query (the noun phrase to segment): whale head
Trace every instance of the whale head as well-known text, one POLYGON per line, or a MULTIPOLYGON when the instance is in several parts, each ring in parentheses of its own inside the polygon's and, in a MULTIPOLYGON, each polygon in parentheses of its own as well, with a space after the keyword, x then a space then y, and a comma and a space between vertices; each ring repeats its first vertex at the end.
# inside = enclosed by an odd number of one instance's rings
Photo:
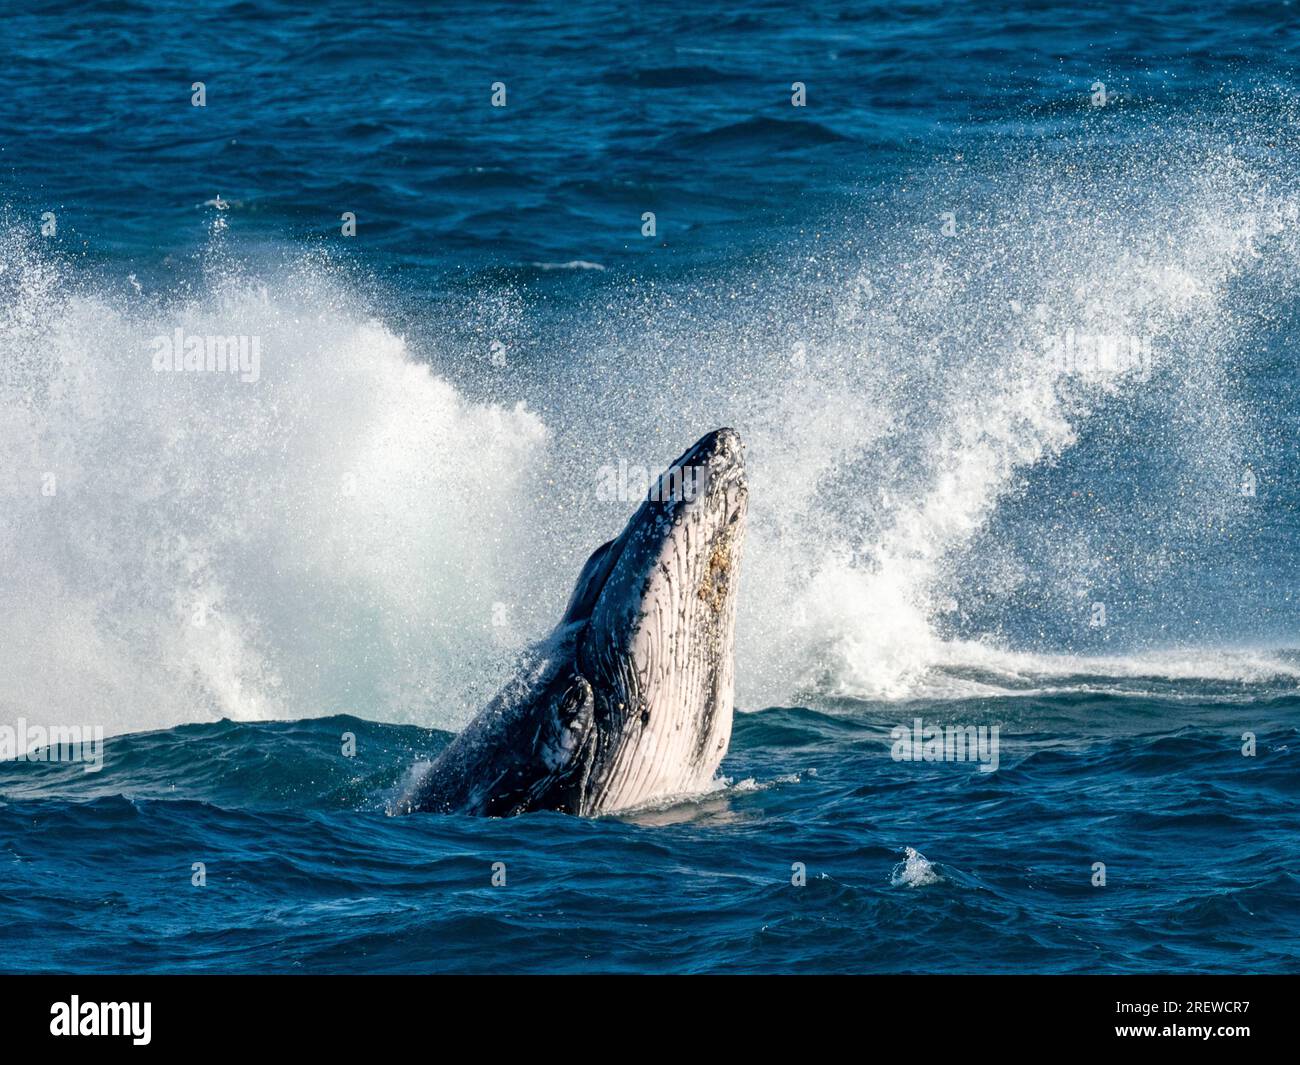
POLYGON ((551 809, 590 817, 701 791, 710 785, 730 739, 733 709, 736 590, 748 496, 741 440, 732 429, 720 429, 702 438, 659 477, 619 536, 598 548, 583 569, 559 626, 526 657, 518 674, 405 790, 394 812, 421 810, 496 815, 551 809))
POLYGON ((707 434, 662 473, 619 536, 595 551, 581 573, 561 625, 576 625, 575 670, 591 686, 591 711, 572 754, 582 770, 568 779, 581 781, 573 811, 594 816, 701 790, 711 783, 730 739, 734 693, 734 633, 738 569, 744 538, 748 496, 742 442, 735 430, 723 428, 707 434))

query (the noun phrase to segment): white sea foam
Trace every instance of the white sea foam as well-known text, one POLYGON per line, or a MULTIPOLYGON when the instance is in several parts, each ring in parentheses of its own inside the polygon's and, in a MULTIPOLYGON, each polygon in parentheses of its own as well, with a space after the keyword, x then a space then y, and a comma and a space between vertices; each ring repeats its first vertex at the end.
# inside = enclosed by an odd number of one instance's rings
POLYGON ((537 262, 531 263, 534 267, 543 271, 587 271, 604 272, 607 268, 599 263, 587 260, 572 260, 563 262, 537 262))
POLYGON ((73 710, 118 732, 223 716, 243 719, 342 712, 447 723, 463 720, 499 674, 503 645, 520 642, 492 611, 528 573, 530 485, 545 469, 547 429, 529 410, 473 403, 411 356, 403 339, 356 307, 318 265, 281 274, 276 290, 236 279, 197 299, 161 302, 114 298, 71 284, 39 252, 11 240, 3 256, 7 303, 0 315, 0 450, 7 458, 0 540, 0 707, 56 720, 73 710), (252 333, 262 338, 262 379, 252 386, 223 376, 155 374, 148 339, 176 328, 197 334, 252 333))
POLYGON ((821 691, 832 696, 878 700, 945 700, 1000 697, 1042 697, 1083 692, 1121 696, 1213 699, 1219 696, 1205 690, 1204 681, 1230 686, 1221 696, 1233 698, 1233 685, 1248 695, 1300 692, 1300 652, 1214 648, 1159 650, 1112 656, 1020 652, 977 641, 931 639, 917 652, 910 670, 876 669, 876 660, 864 655, 846 660, 842 670, 821 691), (1170 689, 1179 682, 1201 682, 1184 692, 1170 689), (854 662, 866 664, 867 670, 855 670, 854 662))
MULTIPOLYGON (((835 319, 799 323, 798 365, 751 415, 755 464, 746 578, 761 590, 742 599, 738 696, 756 706, 820 693, 876 699, 955 698, 1016 690, 1029 680, 1075 676, 1230 680, 1296 689, 1296 660, 1278 652, 1204 649, 1106 654, 1016 654, 994 632, 975 640, 955 636, 943 617, 966 601, 1014 595, 1032 566, 1051 571, 1037 607, 1045 614, 1084 616, 1090 590, 1116 583, 1117 564, 1103 544, 1136 543, 1126 576, 1134 584, 1199 580, 1192 568, 1177 574, 1165 544, 1196 541, 1207 527, 1230 525, 1234 482, 1258 440, 1233 384, 1234 360, 1247 339, 1234 324, 1246 308, 1283 296, 1297 264, 1297 196, 1241 164, 1228 149, 1131 210, 1107 209, 1046 178, 1010 204, 1004 224, 966 235, 957 277, 941 241, 928 259, 909 246, 902 262, 890 246, 833 300, 835 319), (1112 411, 1164 436, 1172 470, 1147 490, 1162 501, 1145 531, 1108 524, 1077 510, 1018 533, 1015 546, 978 540, 1001 504, 1033 489, 1033 479, 1076 445, 1080 428, 1112 411), (1091 321, 1099 332, 1157 337, 1154 377, 1075 373, 1042 357, 1044 336, 1078 319, 1091 321)), ((1166 643, 1195 643, 1200 616, 1166 617, 1166 643)), ((1120 454, 1100 473, 1126 475, 1120 454)))
POLYGON ((891 885, 896 886, 905 886, 913 888, 927 886, 941 882, 942 878, 927 859, 912 847, 906 847, 904 855, 904 861, 895 866, 891 874, 891 885))
MULTIPOLYGON (((1038 566, 1042 611, 1069 611, 1110 572, 1115 529, 1087 527, 1088 513, 1022 530, 1015 544, 981 541, 993 517, 1113 409, 1135 408, 1170 453, 1165 505, 1150 542, 1185 541, 1230 518, 1221 488, 1239 474, 1253 442, 1232 387, 1232 356, 1248 339, 1240 326, 1297 272, 1297 197, 1283 182, 1217 150, 1166 189, 1126 205, 1040 176, 983 225, 965 225, 960 256, 936 234, 881 230, 869 256, 849 244, 794 271, 627 293, 577 311, 559 335, 533 336, 527 301, 511 289, 466 304, 416 346, 375 316, 342 273, 322 260, 253 269, 217 256, 201 287, 158 299, 87 277, 12 233, 0 243, 0 497, 0 713, 36 720, 74 713, 119 732, 211 718, 354 714, 446 726, 462 724, 508 672, 515 650, 554 623, 584 556, 624 524, 631 505, 595 498, 592 471, 617 460, 674 454, 707 429, 733 423, 749 442, 751 505, 737 636, 737 699, 750 708, 839 695, 894 700, 1074 690, 1149 690, 1153 681, 1198 679, 1295 689, 1300 673, 1295 655, 1249 650, 1026 652, 995 630, 974 636, 951 623, 969 601, 1013 598, 1038 566), (259 336, 260 380, 152 372, 149 339, 180 328, 186 334, 259 336), (1042 356, 1044 337, 1068 325, 1100 334, 1155 337, 1152 377, 1077 374, 1042 356), (493 337, 508 351, 504 368, 487 358, 493 337), (1264 293, 1242 305, 1245 281, 1264 293)), ((1153 554, 1143 580, 1195 579, 1153 554)), ((1115 174, 1141 182, 1140 159, 1115 174)))

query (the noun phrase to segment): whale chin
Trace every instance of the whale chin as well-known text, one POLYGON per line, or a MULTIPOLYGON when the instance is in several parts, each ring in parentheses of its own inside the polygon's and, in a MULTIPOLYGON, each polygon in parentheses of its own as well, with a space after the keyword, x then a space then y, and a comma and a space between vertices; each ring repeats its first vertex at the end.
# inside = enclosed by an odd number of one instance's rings
POLYGON ((702 791, 711 786, 730 739, 734 694, 734 633, 737 587, 748 500, 743 445, 737 432, 726 427, 705 435, 662 473, 619 536, 597 548, 581 571, 558 628, 527 655, 522 669, 452 743, 397 805, 397 809, 504 815, 547 809, 589 816, 610 813, 702 791))

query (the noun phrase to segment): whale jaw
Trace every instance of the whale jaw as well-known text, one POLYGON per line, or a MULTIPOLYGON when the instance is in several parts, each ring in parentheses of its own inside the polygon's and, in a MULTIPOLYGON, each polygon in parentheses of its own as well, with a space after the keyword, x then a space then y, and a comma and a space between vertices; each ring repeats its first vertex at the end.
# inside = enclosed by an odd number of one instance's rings
POLYGON ((744 538, 748 496, 741 440, 733 430, 723 429, 707 435, 668 468, 610 550, 618 553, 592 606, 591 617, 577 647, 577 668, 591 683, 593 692, 594 752, 584 794, 584 814, 609 813, 708 788, 730 740, 734 695, 734 634, 737 577, 744 538), (674 490, 693 483, 694 492, 674 490))

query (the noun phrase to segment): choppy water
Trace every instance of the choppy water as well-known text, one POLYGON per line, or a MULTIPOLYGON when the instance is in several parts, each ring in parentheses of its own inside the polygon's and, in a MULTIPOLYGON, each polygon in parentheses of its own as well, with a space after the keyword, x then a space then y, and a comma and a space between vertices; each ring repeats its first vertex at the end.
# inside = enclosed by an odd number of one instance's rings
POLYGON ((1104 971, 1295 969, 1300 893, 1295 748, 1300 709, 1297 271, 1296 8, 1109 5, 753 5, 740 14, 578 3, 550 12, 486 5, 410 6, 60 4, 8 18, 0 75, 0 724, 102 724, 111 734, 104 769, 0 762, 0 969, 1104 971), (697 801, 617 819, 385 817, 383 803, 412 763, 435 752, 507 676, 516 653, 554 623, 583 558, 631 513, 637 480, 722 423, 748 440, 752 506, 737 635, 739 718, 721 789, 697 801), (915 720, 1000 727, 1000 767, 893 761, 890 732, 915 720), (152 345, 175 332, 257 337, 258 379, 154 371, 152 345), (1082 336, 1109 338, 1142 356, 1126 373, 1051 354, 1082 336))

